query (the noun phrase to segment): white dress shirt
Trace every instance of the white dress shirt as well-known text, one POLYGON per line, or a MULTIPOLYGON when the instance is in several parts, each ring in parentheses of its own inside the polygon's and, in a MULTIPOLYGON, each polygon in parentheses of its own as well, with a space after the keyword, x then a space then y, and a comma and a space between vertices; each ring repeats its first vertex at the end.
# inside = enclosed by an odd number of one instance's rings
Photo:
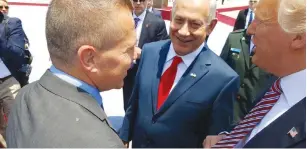
MULTIPOLYGON (((248 24, 250 19, 250 13, 252 13, 252 10, 250 9, 248 9, 248 12, 246 17, 245 28, 246 30, 248 28, 248 24)), ((253 20, 255 18, 255 14, 253 11, 253 20)))
POLYGON ((140 16, 136 16, 135 12, 134 14, 133 12, 133 18, 138 18, 141 20, 137 22, 139 23, 138 24, 136 28, 137 37, 137 41, 136 45, 140 44, 139 43, 139 41, 141 34, 143 24, 146 14, 146 9, 140 16))
POLYGON ((3 62, 0 57, 0 78, 3 78, 11 75, 11 73, 7 67, 3 62))
POLYGON ((297 72, 287 76, 281 78, 281 87, 283 92, 280 97, 279 99, 269 112, 265 115, 261 121, 252 131, 249 136, 248 135, 245 143, 243 143, 241 140, 236 147, 244 147, 239 144, 244 144, 245 144, 249 141, 258 133, 270 124, 287 111, 306 96, 306 70, 302 70, 302 71, 297 72))
POLYGON ((163 68, 163 72, 162 75, 171 65, 174 57, 177 56, 182 58, 183 62, 180 63, 177 68, 177 71, 175 79, 170 92, 172 91, 175 86, 176 86, 180 79, 187 69, 198 55, 200 53, 204 46, 204 42, 199 48, 191 53, 188 54, 184 56, 178 56, 175 51, 173 47, 173 44, 170 45, 170 48, 167 56, 166 61, 163 68))

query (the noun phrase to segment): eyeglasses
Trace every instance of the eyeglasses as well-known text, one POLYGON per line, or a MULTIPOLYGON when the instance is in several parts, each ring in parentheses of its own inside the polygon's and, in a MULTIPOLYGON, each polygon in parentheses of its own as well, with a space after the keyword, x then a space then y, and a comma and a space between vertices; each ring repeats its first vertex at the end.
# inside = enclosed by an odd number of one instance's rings
POLYGON ((0 9, 5 9, 3 8, 8 9, 9 9, 9 6, 0 6, 0 9))
POLYGON ((145 0, 133 0, 133 2, 145 2, 145 0))

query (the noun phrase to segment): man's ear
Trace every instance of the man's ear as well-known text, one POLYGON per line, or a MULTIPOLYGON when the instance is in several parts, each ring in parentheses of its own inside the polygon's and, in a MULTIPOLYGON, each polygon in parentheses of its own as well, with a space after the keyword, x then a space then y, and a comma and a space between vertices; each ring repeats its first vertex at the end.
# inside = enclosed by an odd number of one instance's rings
POLYGON ((213 19, 207 27, 207 35, 210 35, 212 31, 213 31, 217 23, 217 19, 213 19))
POLYGON ((89 72, 96 72, 98 71, 96 67, 95 61, 95 57, 97 53, 96 49, 93 47, 88 45, 84 45, 79 48, 77 53, 79 62, 80 63, 82 68, 89 72))
POLYGON ((293 35, 293 39, 291 44, 291 48, 296 50, 297 49, 302 49, 306 50, 306 33, 302 34, 293 35))

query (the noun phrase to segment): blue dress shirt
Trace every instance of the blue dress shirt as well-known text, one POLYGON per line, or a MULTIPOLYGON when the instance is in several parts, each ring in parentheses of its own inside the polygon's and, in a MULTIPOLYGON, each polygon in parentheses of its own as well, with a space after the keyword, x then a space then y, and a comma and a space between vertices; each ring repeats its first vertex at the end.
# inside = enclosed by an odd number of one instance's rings
POLYGON ((90 85, 68 74, 56 68, 52 65, 50 69, 49 70, 55 75, 64 81, 82 89, 88 93, 96 100, 99 105, 103 108, 102 102, 102 98, 98 89, 97 88, 90 85))

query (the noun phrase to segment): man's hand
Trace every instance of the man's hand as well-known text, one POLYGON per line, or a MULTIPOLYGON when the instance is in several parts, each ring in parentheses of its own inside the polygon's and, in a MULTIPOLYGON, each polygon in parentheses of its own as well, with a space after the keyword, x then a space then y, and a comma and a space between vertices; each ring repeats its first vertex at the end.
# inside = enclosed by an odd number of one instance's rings
POLYGON ((140 58, 141 54, 141 49, 139 47, 135 47, 134 51, 134 55, 133 59, 135 60, 140 58))
POLYGON ((203 147, 206 148, 210 148, 225 137, 227 135, 222 134, 221 135, 211 136, 207 136, 205 140, 203 142, 203 147))
POLYGON ((129 142, 127 142, 123 141, 124 146, 127 148, 129 148, 129 142))

